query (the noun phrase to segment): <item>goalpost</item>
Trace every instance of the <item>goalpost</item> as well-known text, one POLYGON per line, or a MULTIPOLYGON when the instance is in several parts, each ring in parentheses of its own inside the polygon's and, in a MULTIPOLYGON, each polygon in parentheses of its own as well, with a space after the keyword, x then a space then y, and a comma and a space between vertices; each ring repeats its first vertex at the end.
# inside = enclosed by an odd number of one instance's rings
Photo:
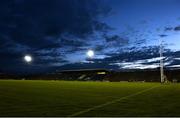
POLYGON ((160 40, 160 75, 161 83, 166 83, 168 81, 166 75, 164 73, 164 61, 163 52, 164 50, 163 45, 163 41, 161 37, 160 40))
POLYGON ((164 70, 163 57, 163 42, 161 38, 160 39, 160 71, 161 83, 165 82, 164 81, 164 70))

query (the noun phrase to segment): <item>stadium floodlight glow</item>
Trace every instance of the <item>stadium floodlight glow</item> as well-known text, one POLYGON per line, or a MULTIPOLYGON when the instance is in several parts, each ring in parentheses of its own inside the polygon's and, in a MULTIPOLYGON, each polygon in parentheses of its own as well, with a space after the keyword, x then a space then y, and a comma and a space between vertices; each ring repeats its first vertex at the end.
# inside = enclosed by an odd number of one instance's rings
POLYGON ((29 55, 25 55, 24 58, 25 61, 29 63, 32 61, 32 57, 29 55))
POLYGON ((86 54, 89 58, 92 58, 94 55, 94 51, 92 50, 88 50, 86 54))

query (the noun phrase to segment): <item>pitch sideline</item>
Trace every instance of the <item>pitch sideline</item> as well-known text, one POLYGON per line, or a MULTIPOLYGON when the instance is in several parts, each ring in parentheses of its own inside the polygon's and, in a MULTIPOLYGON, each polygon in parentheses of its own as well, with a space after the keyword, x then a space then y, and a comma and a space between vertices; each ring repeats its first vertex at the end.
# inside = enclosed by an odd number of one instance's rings
POLYGON ((86 109, 75 113, 68 116, 69 117, 74 117, 84 113, 86 113, 95 109, 104 107, 105 106, 115 103, 128 98, 141 94, 145 92, 149 91, 158 87, 160 87, 160 85, 156 86, 143 90, 130 95, 125 96, 118 99, 113 100, 99 105, 86 109))

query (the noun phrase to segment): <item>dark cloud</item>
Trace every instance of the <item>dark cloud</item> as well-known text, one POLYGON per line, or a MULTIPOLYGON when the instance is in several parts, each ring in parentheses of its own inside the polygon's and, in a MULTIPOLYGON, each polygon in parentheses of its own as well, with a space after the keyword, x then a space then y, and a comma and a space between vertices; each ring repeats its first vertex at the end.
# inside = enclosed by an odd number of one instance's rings
MULTIPOLYGON (((149 46, 147 47, 142 47, 142 49, 136 49, 136 47, 134 47, 130 49, 129 50, 128 48, 129 52, 116 53, 108 54, 106 58, 102 59, 90 59, 86 60, 97 64, 101 63, 104 64, 104 63, 110 65, 116 65, 116 63, 122 64, 128 64, 128 63, 133 65, 134 62, 136 62, 136 64, 158 64, 159 62, 158 57, 159 59, 159 47, 157 46, 149 46)), ((166 57, 165 62, 170 63, 168 64, 175 63, 177 62, 173 60, 174 57, 178 57, 178 56, 180 53, 178 52, 172 52, 172 51, 168 49, 164 49, 164 56, 166 57)))
POLYGON ((63 59, 64 55, 68 53, 72 53, 80 50, 87 45, 87 38, 97 32, 105 33, 109 30, 112 30, 110 26, 103 22, 99 21, 98 17, 102 16, 103 17, 107 15, 111 10, 111 9, 106 6, 99 0, 7 0, 2 0, 0 3, 0 46, 1 50, 0 53, 2 56, 0 64, 1 67, 5 65, 20 65, 23 66, 22 57, 26 54, 31 54, 35 58, 34 63, 35 65, 42 64, 48 65, 50 63, 66 63, 67 61, 63 59), (6 64, 1 63, 3 62, 7 62, 6 64), (12 63, 8 64, 8 61, 12 63))
POLYGON ((163 37, 167 37, 169 35, 164 34, 160 34, 162 35, 158 35, 163 38, 163 37))
POLYGON ((107 14, 107 10, 101 5, 99 0, 77 0, 79 1, 73 0, 64 1, 54 0, 53 1, 47 0, 29 0, 31 1, 23 0, 13 0, 7 1, 2 2, 0 10, 5 12, 0 12, 1 18, 0 28, 4 30, 0 32, 11 37, 11 39, 19 43, 33 47, 49 47, 58 46, 56 39, 61 38, 61 34, 66 33, 72 34, 76 37, 82 38, 92 34, 96 31, 106 31, 111 28, 107 24, 99 22, 97 19, 98 16, 107 14), (50 37, 53 39, 49 40, 45 37, 50 37))
POLYGON ((176 31, 180 31, 180 26, 178 26, 173 29, 176 31))
POLYGON ((113 63, 117 62, 121 62, 125 61, 126 62, 131 62, 135 60, 139 60, 151 58, 155 57, 159 57, 159 47, 157 46, 151 46, 147 47, 142 47, 142 49, 137 49, 137 47, 132 48, 128 49, 130 51, 128 52, 117 53, 107 54, 107 56, 109 56, 104 59, 98 59, 92 60, 96 62, 99 61, 113 63))
POLYGON ((119 45, 119 46, 128 44, 128 42, 129 40, 121 37, 117 35, 109 36, 105 35, 104 37, 106 41, 109 45, 119 45))
POLYGON ((101 51, 105 48, 104 45, 96 45, 96 47, 94 49, 97 51, 101 51))
POLYGON ((171 27, 165 27, 164 31, 170 31, 174 29, 171 27))
POLYGON ((145 43, 146 43, 146 39, 139 39, 135 41, 136 46, 137 45, 141 45, 145 43))
MULTIPOLYGON (((163 0, 156 5, 153 1, 150 5, 148 1, 111 0, 107 1, 105 0, 0 0, 0 50, 0 67, 3 68, 25 70, 26 66, 29 70, 33 69, 36 70, 47 69, 51 67, 58 66, 64 68, 93 68, 97 67, 112 68, 119 68, 108 65, 122 61, 128 62, 143 59, 158 57, 159 55, 159 46, 145 47, 141 47, 145 45, 155 45, 154 39, 158 37, 166 37, 167 31, 169 36, 173 35, 169 31, 179 31, 180 27, 175 24, 164 24, 158 21, 158 17, 163 21, 161 17, 169 4, 167 2, 165 6, 161 4, 163 0), (28 65, 22 61, 25 54, 30 54, 34 58, 33 63, 28 65), (86 52, 89 48, 95 51, 95 58, 90 59, 86 59, 86 52), (167 26, 162 30, 165 32, 161 32, 161 26, 167 26), (91 61, 94 63, 88 63, 85 61, 91 61), (177 26, 175 28, 170 26, 177 26), (74 63, 76 62, 83 62, 81 63, 74 63), (159 30, 156 30, 158 26, 159 30)), ((172 57, 180 54, 171 52, 167 53, 163 54, 172 57)), ((168 16, 165 22, 169 20, 168 16)))
MULTIPOLYGON (((101 67, 109 69, 114 69, 119 70, 127 68, 132 69, 129 67, 138 66, 144 68, 151 65, 155 67, 158 67, 159 63, 159 47, 157 46, 149 46, 147 47, 142 47, 143 49, 138 50, 136 49, 135 51, 135 47, 130 49, 128 49, 132 51, 121 53, 117 53, 109 54, 106 58, 102 59, 86 59, 87 63, 76 63, 74 67, 73 64, 70 64, 62 66, 64 68, 68 69, 69 65, 73 66, 73 69, 86 68, 91 67, 89 68, 101 67), (95 66, 96 65, 98 66, 95 66)), ((165 58, 164 59, 165 67, 169 67, 172 65, 179 65, 179 59, 175 59, 178 57, 180 57, 180 55, 179 51, 175 52, 174 52, 169 49, 164 49, 164 54, 165 58)))

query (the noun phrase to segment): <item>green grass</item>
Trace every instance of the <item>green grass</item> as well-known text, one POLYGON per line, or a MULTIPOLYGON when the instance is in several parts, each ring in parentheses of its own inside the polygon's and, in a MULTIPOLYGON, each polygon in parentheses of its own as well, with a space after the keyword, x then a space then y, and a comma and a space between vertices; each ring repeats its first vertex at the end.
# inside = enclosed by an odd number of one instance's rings
POLYGON ((0 116, 180 116, 180 84, 176 84, 162 85, 159 83, 133 83, 119 82, 115 83, 107 82, 92 82, 60 81, 42 81, 36 80, 32 81, 28 80, 0 80, 0 116), (157 88, 149 89, 153 87, 157 88), (100 107, 94 107, 98 105, 100 107), (92 110, 86 110, 90 108, 92 110))

